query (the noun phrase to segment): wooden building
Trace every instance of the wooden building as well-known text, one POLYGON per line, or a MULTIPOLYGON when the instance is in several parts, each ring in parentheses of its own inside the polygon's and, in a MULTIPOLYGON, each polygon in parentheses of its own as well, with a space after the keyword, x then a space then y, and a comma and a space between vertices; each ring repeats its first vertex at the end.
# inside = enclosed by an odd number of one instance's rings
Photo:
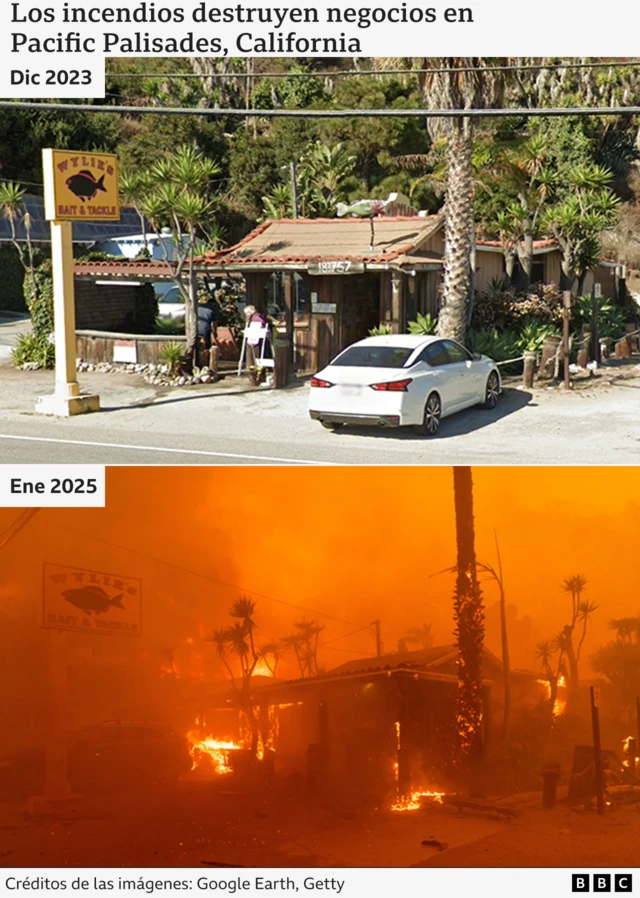
POLYGON ((267 221, 234 246, 205 256, 199 267, 208 273, 243 274, 246 284, 247 302, 283 321, 283 328, 293 342, 293 365, 297 371, 312 371, 323 367, 345 346, 368 335, 369 329, 385 323, 398 333, 420 312, 436 313, 442 266, 442 220, 440 216, 384 217, 372 219, 292 219, 267 221))

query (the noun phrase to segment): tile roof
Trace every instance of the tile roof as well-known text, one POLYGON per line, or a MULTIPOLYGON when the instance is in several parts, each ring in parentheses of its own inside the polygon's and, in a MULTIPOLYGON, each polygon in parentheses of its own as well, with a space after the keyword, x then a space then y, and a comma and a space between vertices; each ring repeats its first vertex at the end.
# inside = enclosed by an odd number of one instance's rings
MULTIPOLYGON (((556 240, 552 238, 546 238, 533 241, 533 247, 534 251, 546 248, 557 247, 558 245, 556 240)), ((480 247, 484 246, 502 248, 502 242, 498 240, 476 239, 476 246, 480 247)))
POLYGON ((374 249, 370 250, 370 219, 347 218, 339 219, 292 219, 270 220, 259 226, 235 246, 205 255, 201 261, 207 266, 222 266, 305 263, 321 261, 348 260, 370 263, 392 262, 411 252, 436 231, 443 221, 440 215, 424 217, 379 217, 374 219, 374 249))
POLYGON ((74 272, 76 276, 108 277, 116 277, 129 278, 133 277, 144 278, 153 278, 157 280, 168 279, 169 275, 165 262, 161 260, 152 261, 116 260, 107 260, 103 261, 75 261, 74 266, 74 272))

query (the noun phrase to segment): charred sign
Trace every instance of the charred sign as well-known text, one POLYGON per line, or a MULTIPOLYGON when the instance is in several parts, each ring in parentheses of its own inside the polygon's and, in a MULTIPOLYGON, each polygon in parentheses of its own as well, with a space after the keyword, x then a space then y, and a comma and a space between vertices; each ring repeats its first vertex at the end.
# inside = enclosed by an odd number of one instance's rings
POLYGON ((141 631, 141 581, 134 578, 54 564, 45 563, 43 567, 43 619, 41 624, 45 627, 80 632, 89 632, 105 634, 139 636, 141 631))

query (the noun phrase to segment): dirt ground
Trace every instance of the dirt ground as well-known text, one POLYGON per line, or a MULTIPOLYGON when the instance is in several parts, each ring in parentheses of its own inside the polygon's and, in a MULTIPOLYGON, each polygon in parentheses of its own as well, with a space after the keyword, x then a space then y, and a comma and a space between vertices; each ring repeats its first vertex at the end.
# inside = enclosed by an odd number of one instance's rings
POLYGON ((628 866, 637 864, 637 848, 640 838, 640 814, 635 804, 613 809, 601 818, 593 811, 573 811, 562 801, 553 811, 542 810, 537 796, 521 807, 513 821, 476 816, 435 805, 426 810, 396 812, 336 796, 309 796, 300 786, 250 793, 232 789, 223 783, 186 780, 171 790, 133 796, 125 794, 92 800, 80 816, 57 819, 31 819, 23 805, 0 805, 0 864, 9 867, 89 867, 96 866, 153 867, 244 866, 249 867, 454 866, 628 866), (444 844, 444 851, 421 843, 432 838, 444 844))

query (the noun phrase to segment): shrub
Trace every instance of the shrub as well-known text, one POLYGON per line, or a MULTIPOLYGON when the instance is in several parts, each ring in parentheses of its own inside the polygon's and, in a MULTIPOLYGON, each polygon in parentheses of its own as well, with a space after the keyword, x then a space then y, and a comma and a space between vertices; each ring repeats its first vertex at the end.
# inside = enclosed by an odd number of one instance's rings
POLYGON ((368 332, 370 336, 389 335, 392 333, 392 329, 390 325, 386 324, 381 324, 377 326, 372 328, 368 332))
POLYGON ((563 292, 554 284, 537 286, 525 294, 513 294, 505 291, 497 292, 477 293, 474 302, 471 324, 474 329, 512 327, 526 319, 535 319, 545 324, 558 325, 562 322, 563 292))
MULTIPOLYGON (((600 301, 598 316, 598 331, 599 337, 608 337, 619 340, 624 334, 626 317, 623 310, 606 302, 600 301)), ((592 318, 592 297, 588 294, 574 300, 572 304, 572 318, 574 326, 578 332, 585 325, 590 325, 592 318)))
POLYGON ((44 368, 52 368, 55 360, 55 351, 53 343, 49 340, 48 336, 44 338, 32 332, 30 333, 24 333, 19 336, 16 346, 12 352, 12 359, 15 366, 19 367, 26 363, 36 363, 44 368))
POLYGON ((185 346, 176 342, 171 342, 166 344, 160 352, 160 359, 168 368, 170 373, 174 373, 178 370, 180 366, 185 360, 185 346))

